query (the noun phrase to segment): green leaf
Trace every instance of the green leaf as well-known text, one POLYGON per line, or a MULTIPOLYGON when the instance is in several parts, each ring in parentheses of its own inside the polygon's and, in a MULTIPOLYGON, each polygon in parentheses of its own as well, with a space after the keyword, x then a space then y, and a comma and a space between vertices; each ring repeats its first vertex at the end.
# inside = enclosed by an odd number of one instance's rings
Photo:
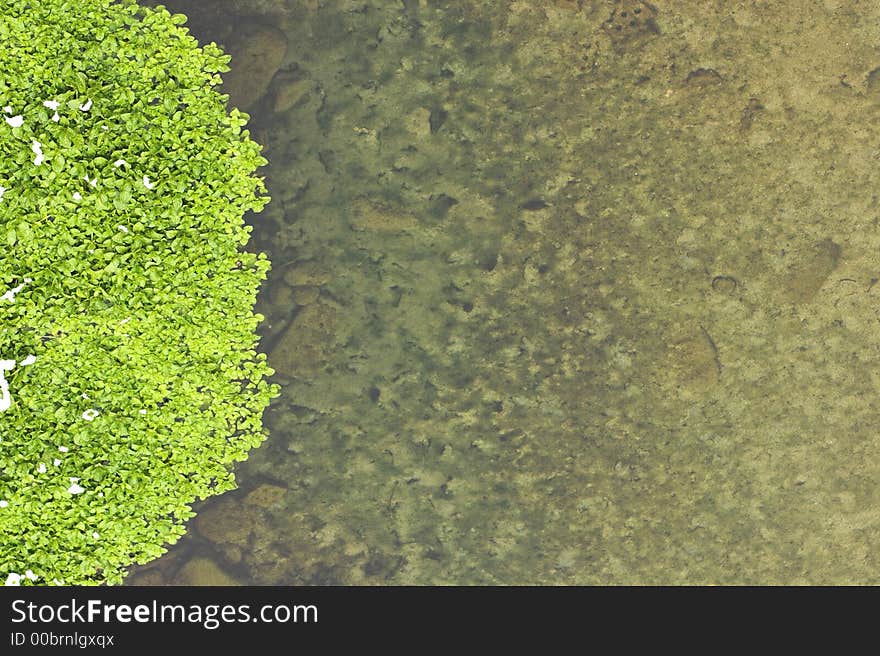
POLYGON ((0 334, 0 358, 36 355, 36 363, 16 369, 9 378, 15 404, 1 415, 0 498, 11 500, 0 519, 0 560, 8 571, 33 570, 40 585, 56 579, 69 584, 118 584, 128 566, 157 556, 183 533, 189 504, 235 486, 229 467, 265 438, 259 420, 273 392, 263 381, 271 371, 256 354, 254 299, 265 270, 237 264, 252 261, 238 246, 248 238, 241 213, 266 201, 256 196, 257 147, 249 141, 242 113, 226 114, 225 99, 213 87, 228 58, 215 44, 202 50, 182 27, 183 16, 137 6, 132 0, 111 3, 104 0, 7 0, 0 21, 0 96, 13 107, 26 107, 36 98, 58 100, 58 123, 41 106, 22 127, 0 132, 0 179, 11 192, 0 206, 7 247, 0 255, 5 289, 20 288, 13 303, 4 304, 4 329, 0 334), (45 165, 33 167, 32 139, 44 145, 45 165), (158 185, 150 191, 142 184, 144 174, 158 185), (82 494, 71 492, 71 477, 78 479, 82 494))

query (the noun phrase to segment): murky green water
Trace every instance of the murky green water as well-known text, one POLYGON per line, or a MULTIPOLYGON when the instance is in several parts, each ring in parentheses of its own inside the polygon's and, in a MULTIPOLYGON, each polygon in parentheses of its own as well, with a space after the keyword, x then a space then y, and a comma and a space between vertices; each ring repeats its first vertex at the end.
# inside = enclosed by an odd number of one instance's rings
POLYGON ((199 40, 223 43, 234 54, 227 90, 252 117, 251 130, 271 164, 263 170, 273 201, 256 221, 254 248, 266 250, 275 264, 258 309, 267 317, 262 344, 284 390, 264 418, 272 436, 239 470, 240 490, 204 504, 187 537, 158 561, 129 577, 130 583, 371 584, 880 583, 880 404, 877 399, 880 367, 880 172, 880 7, 845 2, 527 1, 340 0, 164 2, 191 16, 190 27, 199 40))

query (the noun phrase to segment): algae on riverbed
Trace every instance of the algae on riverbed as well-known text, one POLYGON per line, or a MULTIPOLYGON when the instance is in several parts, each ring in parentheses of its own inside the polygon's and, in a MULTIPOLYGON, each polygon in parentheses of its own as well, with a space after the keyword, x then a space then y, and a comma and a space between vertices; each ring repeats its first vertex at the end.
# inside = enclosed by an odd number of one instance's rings
MULTIPOLYGON (((278 76, 297 85, 292 104, 278 112, 277 87, 251 110, 258 141, 267 145, 270 222, 255 229, 277 264, 263 306, 283 395, 266 415, 273 437, 240 468, 246 491, 266 481, 285 491, 266 506, 227 496, 214 503, 214 516, 247 530, 195 531, 187 548, 210 555, 244 581, 261 584, 764 583, 878 582, 880 526, 877 286, 880 244, 877 71, 880 9, 825 2, 468 2, 331 0, 278 6, 276 21, 290 45, 278 76)), ((184 547, 165 561, 168 579, 189 554, 184 547)))

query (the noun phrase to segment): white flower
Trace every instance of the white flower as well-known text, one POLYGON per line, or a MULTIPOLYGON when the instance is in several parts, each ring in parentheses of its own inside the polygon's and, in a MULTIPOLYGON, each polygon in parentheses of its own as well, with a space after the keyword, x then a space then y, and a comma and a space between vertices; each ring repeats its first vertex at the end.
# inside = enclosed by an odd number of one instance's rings
POLYGON ((31 571, 33 570, 27 569, 25 573, 25 577, 31 581, 36 581, 38 577, 31 571))
POLYGON ((69 448, 65 446, 59 446, 58 449, 59 452, 65 453, 69 451, 69 448))
MULTIPOLYGON (((58 100, 43 100, 43 107, 47 107, 52 110, 58 109, 58 100)), ((61 118, 56 111, 52 116, 52 120, 57 123, 61 118)))
POLYGON ((45 463, 40 463, 37 470, 40 474, 46 473, 47 469, 45 463))
POLYGON ((87 421, 91 421, 99 415, 99 411, 92 409, 88 409, 82 413, 82 418, 87 421))
POLYGON ((31 355, 26 356, 20 363, 21 366, 27 366, 34 363, 36 360, 36 356, 35 356, 31 354, 31 355))
POLYGON ((0 186, 0 198, 1 200, 4 194, 7 189, 4 187, 0 186))
POLYGON ((76 200, 78 201, 82 199, 82 195, 78 192, 74 192, 72 196, 74 200, 76 200))
POLYGON ((35 154, 34 165, 40 165, 44 160, 44 155, 41 149, 41 143, 35 140, 32 143, 32 150, 35 154))
POLYGON ((12 370, 15 366, 15 360, 0 360, 0 412, 7 410, 11 407, 12 401, 9 389, 9 386, 4 374, 5 371, 12 370))
POLYGON ((4 500, 0 500, 0 508, 5 508, 9 506, 8 501, 4 500))
POLYGON ((58 466, 60 465, 62 461, 60 459, 56 458, 54 459, 53 460, 53 464, 54 466, 58 466))
MULTIPOLYGON (((14 296, 18 293, 24 288, 27 283, 31 282, 31 279, 25 278, 24 282, 16 287, 6 292, 1 296, 0 295, 0 300, 8 300, 14 303, 14 296)), ((13 365, 14 367, 14 360, 13 365)))
POLYGON ((67 490, 68 494, 74 495, 84 493, 85 489, 76 483, 72 483, 67 490))
POLYGON ((89 98, 85 104, 79 106, 79 109, 84 112, 87 112, 92 106, 92 100, 90 99, 89 98))
POLYGON ((95 539, 99 539, 100 536, 98 532, 97 531, 93 531, 95 532, 92 532, 92 537, 95 539))
POLYGON ((5 117, 6 122, 12 127, 15 128, 20 127, 23 123, 23 115, 18 115, 13 117, 5 117))
POLYGON ((119 159, 114 162, 114 166, 118 168, 119 167, 123 165, 127 165, 127 162, 123 159, 119 159))
POLYGON ((144 186, 148 189, 152 189, 155 186, 149 179, 147 175, 143 176, 143 182, 144 186))
POLYGON ((128 233, 129 231, 127 227, 122 225, 118 225, 117 227, 121 232, 128 233))
POLYGON ((18 574, 13 572, 8 575, 8 576, 5 582, 5 586, 19 586, 22 577, 18 574))
POLYGON ((94 177, 94 178, 90 180, 87 174, 84 176, 84 180, 88 182, 92 187, 96 187, 97 183, 97 177, 94 177))

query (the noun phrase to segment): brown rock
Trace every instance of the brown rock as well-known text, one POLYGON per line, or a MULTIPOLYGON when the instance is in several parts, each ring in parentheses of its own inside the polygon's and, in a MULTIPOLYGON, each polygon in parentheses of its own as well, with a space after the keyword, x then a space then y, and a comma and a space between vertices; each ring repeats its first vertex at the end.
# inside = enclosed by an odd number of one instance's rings
POLYGON ((243 557, 243 552, 240 547, 233 545, 222 545, 219 549, 226 562, 233 564, 237 564, 241 562, 243 557))
POLYGON ((207 558, 197 557, 185 564, 178 573, 174 581, 174 585, 209 586, 236 586, 241 584, 221 569, 215 562, 207 558))
POLYGON ((662 384, 676 390, 678 394, 687 397, 701 394, 715 385, 721 372, 721 365, 716 345, 710 334, 702 326, 688 326, 675 334, 671 335, 666 347, 666 356, 662 364, 660 379, 662 384))
POLYGON ((126 581, 126 585, 138 587, 157 586, 162 586, 166 584, 163 574, 158 568, 154 568, 138 572, 129 577, 126 581))
POLYGON ((336 328, 336 310, 331 306, 321 303, 312 303, 301 308, 272 350, 270 360, 275 368, 293 375, 304 373, 314 373, 327 363, 334 342, 333 338, 336 328))
POLYGON ((195 520, 195 528, 200 535, 211 542, 219 544, 229 543, 240 544, 246 543, 255 527, 255 519, 251 511, 247 510, 236 500, 228 498, 210 506, 199 513, 195 520))
POLYGON ((794 304, 808 302, 814 297, 837 266, 842 254, 842 248, 828 238, 796 254, 797 259, 789 269, 783 280, 783 287, 782 292, 783 300, 794 304))
POLYGON ((285 282, 291 286, 310 285, 314 285, 319 286, 324 285, 330 280, 330 276, 329 272, 314 262, 304 262, 288 269, 283 276, 285 282))
POLYGON ((654 6, 641 0, 616 0, 614 9, 610 17, 603 25, 603 29, 610 38, 615 50, 621 50, 642 45, 650 38, 661 33, 656 20, 658 12, 654 6))
POLYGON ((223 91, 229 95, 229 105, 245 111, 257 103, 264 95, 285 57, 287 46, 286 36, 278 29, 253 23, 246 23, 243 27, 235 32, 226 46, 226 50, 232 57, 230 64, 231 70, 223 75, 223 91))
POLYGON ((320 288, 313 285, 298 285, 291 288, 292 300, 298 305, 304 306, 312 304, 318 300, 320 292, 320 288))
POLYGON ((270 507, 282 499, 286 492, 286 488, 277 485, 267 484, 261 484, 249 493, 248 493, 244 499, 245 504, 263 508, 270 507))
POLYGON ((418 221, 416 217, 410 214, 385 205, 364 200, 360 200, 354 203, 351 224, 352 228, 357 231, 373 231, 383 233, 400 233, 415 230, 418 226, 418 221))
POLYGON ((298 103, 312 88, 312 84, 309 79, 298 77, 297 73, 293 72, 279 72, 273 81, 274 93, 272 109, 276 112, 283 112, 289 109, 298 103))
POLYGON ((429 109, 422 107, 414 110, 404 117, 403 123, 407 130, 419 138, 424 139, 430 136, 431 132, 431 127, 430 123, 431 117, 431 113, 429 109))
MULTIPOLYGON (((294 296, 291 287, 285 284, 275 283, 269 290, 269 294, 272 307, 286 309, 290 308, 294 303, 294 296)), ((264 315, 269 316, 269 312, 262 312, 264 315)))

